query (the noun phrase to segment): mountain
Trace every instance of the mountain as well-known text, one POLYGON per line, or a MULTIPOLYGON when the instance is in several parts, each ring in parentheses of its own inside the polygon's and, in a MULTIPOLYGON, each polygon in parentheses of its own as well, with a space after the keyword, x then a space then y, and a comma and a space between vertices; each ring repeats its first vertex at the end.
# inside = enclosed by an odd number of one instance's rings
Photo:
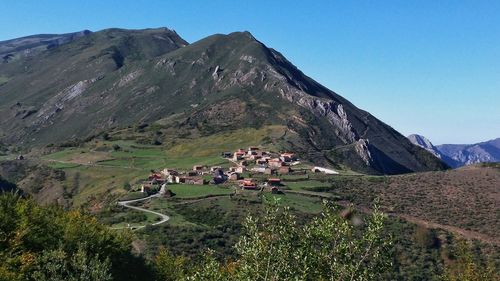
POLYGON ((0 41, 0 54, 1 62, 9 62, 18 59, 30 57, 34 56, 48 49, 54 48, 83 36, 90 34, 91 32, 87 30, 64 34, 45 34, 35 35, 4 41, 0 41))
POLYGON ((407 137, 412 143, 421 147, 425 149, 431 153, 435 156, 441 159, 443 157, 442 156, 437 148, 425 137, 421 135, 416 134, 412 134, 407 137))
MULTIPOLYGON (((38 147, 73 140, 91 139, 99 134, 119 132, 147 126, 158 129, 156 137, 165 142, 188 138, 197 138, 244 128, 260 128, 272 126, 282 128, 282 135, 269 139, 280 149, 296 151, 301 157, 327 165, 344 166, 357 171, 376 174, 389 174, 444 169, 446 165, 427 151, 416 146, 399 133, 367 112, 358 108, 344 98, 305 75, 281 54, 258 41, 248 32, 235 32, 227 35, 217 34, 189 44, 173 31, 165 28, 138 30, 110 29, 89 33, 68 42, 43 51, 32 57, 4 61, 0 67, 0 141, 21 147, 38 147)), ((140 138, 140 129, 129 133, 128 138, 140 138)))
POLYGON ((500 138, 496 139, 474 144, 448 144, 438 145, 437 147, 442 154, 447 156, 457 162, 459 166, 468 165, 477 163, 492 162, 500 162, 500 138))
POLYGON ((417 134, 408 135, 408 139, 413 143, 425 149, 437 157, 441 159, 450 166, 454 168, 472 164, 488 162, 500 162, 500 138, 475 144, 446 144, 435 146, 425 137, 417 134))

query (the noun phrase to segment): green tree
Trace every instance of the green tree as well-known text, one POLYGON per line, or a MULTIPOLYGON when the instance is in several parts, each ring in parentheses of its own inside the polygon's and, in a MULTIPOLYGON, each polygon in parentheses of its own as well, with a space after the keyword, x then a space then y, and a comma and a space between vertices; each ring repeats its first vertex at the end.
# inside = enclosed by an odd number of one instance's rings
POLYGON ((388 250, 391 245, 390 239, 384 236, 384 224, 385 216, 375 207, 374 211, 365 222, 365 227, 362 231, 337 214, 337 210, 331 205, 326 205, 323 214, 304 226, 299 226, 296 219, 288 208, 273 207, 268 210, 263 218, 248 217, 244 224, 244 232, 236 246, 240 258, 232 264, 219 265, 212 255, 207 255, 206 260, 192 276, 190 280, 219 280, 223 278, 230 280, 377 280, 382 279, 387 270, 391 268, 391 258, 388 250))
POLYGON ((442 278, 443 281, 495 281, 500 280, 500 276, 496 270, 492 263, 483 264, 475 258, 471 249, 471 248, 465 240, 459 240, 456 246, 456 259, 446 267, 444 276, 442 278))
POLYGON ((33 265, 33 270, 30 280, 45 281, 107 281, 112 280, 112 276, 110 272, 110 264, 109 259, 101 261, 98 256, 90 257, 82 245, 72 257, 61 248, 54 250, 47 250, 42 252, 33 265))
POLYGON ((45 277, 49 280, 57 280, 58 276, 70 276, 90 280, 107 280, 108 272, 114 280, 143 280, 152 278, 152 272, 146 265, 144 260, 131 254, 131 243, 133 236, 128 231, 116 232, 101 224, 93 217, 74 211, 66 212, 57 206, 43 207, 39 206, 32 200, 22 198, 12 193, 0 195, 0 261, 0 280, 39 280, 45 277), (57 259, 61 262, 50 262, 57 259), (101 269, 98 264, 104 265, 101 269))
POLYGON ((202 280, 205 281, 233 280, 238 277, 232 272, 227 271, 225 267, 214 257, 214 253, 212 250, 208 250, 203 256, 203 260, 201 264, 195 269, 193 274, 187 278, 187 280, 194 281, 202 280))
POLYGON ((175 256, 170 253, 165 247, 161 247, 159 251, 154 260, 154 264, 156 269, 157 279, 163 281, 169 281, 182 280, 186 277, 188 266, 187 259, 183 257, 179 256, 175 256))

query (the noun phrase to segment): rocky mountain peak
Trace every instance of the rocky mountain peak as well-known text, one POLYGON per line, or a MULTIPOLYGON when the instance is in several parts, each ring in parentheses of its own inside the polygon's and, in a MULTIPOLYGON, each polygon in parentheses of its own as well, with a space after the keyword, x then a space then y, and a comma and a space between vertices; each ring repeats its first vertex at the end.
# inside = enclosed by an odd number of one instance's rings
POLYGON ((430 140, 423 136, 418 134, 412 134, 407 137, 413 144, 423 148, 434 155, 435 156, 441 159, 442 157, 441 153, 438 150, 432 143, 430 140))
POLYGON ((424 148, 429 149, 433 149, 434 147, 430 140, 429 140, 425 137, 421 135, 416 134, 412 134, 407 137, 413 143, 418 145, 424 148))

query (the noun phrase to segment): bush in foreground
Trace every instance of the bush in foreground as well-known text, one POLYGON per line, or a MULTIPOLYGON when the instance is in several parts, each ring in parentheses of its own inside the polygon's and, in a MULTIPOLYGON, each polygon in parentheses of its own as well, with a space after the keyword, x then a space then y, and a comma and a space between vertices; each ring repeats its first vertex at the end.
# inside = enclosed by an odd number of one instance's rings
POLYGON ((170 255, 164 251, 159 254, 156 259, 156 266, 165 273, 163 280, 177 280, 170 277, 175 276, 180 280, 317 280, 381 280, 391 267, 391 258, 388 250, 391 244, 390 239, 384 236, 384 215, 376 209, 365 222, 365 227, 361 229, 355 226, 350 221, 339 216, 333 207, 327 206, 321 216, 314 219, 306 225, 299 226, 296 219, 288 208, 271 207, 262 218, 249 217, 245 220, 243 233, 236 247, 239 258, 234 261, 219 262, 210 251, 206 253, 203 261, 197 267, 189 268, 184 260, 170 255))
POLYGON ((31 200, 22 198, 12 193, 0 195, 0 261, 0 280, 72 280, 100 281, 113 280, 144 280, 151 277, 150 271, 142 259, 134 256, 130 253, 132 237, 130 233, 114 231, 98 222, 94 218, 75 211, 67 212, 58 207, 41 207, 31 200))

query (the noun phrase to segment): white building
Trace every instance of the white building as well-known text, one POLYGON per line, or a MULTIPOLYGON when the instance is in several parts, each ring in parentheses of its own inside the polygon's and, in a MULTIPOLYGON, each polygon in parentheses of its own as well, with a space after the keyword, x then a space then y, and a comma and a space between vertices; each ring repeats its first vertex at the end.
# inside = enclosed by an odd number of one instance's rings
POLYGON ((338 172, 334 170, 321 167, 317 167, 317 166, 311 169, 313 170, 311 171, 316 172, 321 172, 325 174, 329 174, 331 175, 335 174, 339 174, 338 172))

